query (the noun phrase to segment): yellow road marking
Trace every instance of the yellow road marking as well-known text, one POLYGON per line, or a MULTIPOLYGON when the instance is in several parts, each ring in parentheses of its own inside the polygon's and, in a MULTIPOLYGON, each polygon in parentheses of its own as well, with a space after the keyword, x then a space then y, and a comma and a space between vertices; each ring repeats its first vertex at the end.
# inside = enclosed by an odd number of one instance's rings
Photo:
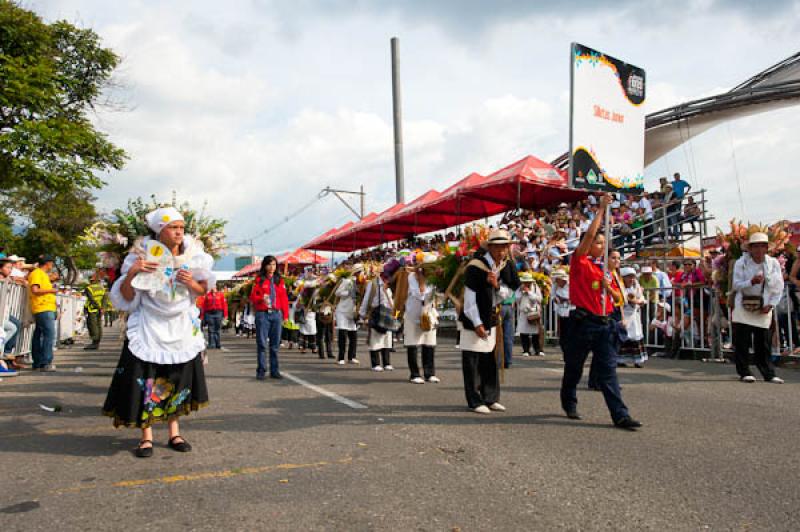
MULTIPOLYGON (((159 484, 168 485, 177 483, 216 479, 223 479, 260 474, 275 471, 281 471, 317 468, 332 465, 352 463, 352 456, 333 461, 323 461, 301 464, 286 463, 275 465, 230 469, 219 471, 204 472, 193 474, 166 476, 157 478, 120 481, 109 484, 114 488, 133 488, 142 486, 159 484)), ((60 494, 73 493, 103 487, 99 484, 94 483, 55 490, 51 493, 60 494)))
MULTIPOLYGON (((38 431, 25 432, 21 433, 0 434, 0 439, 47 435, 85 434, 92 434, 108 432, 113 433, 118 430, 108 424, 99 426, 67 429, 45 429, 38 431)), ((224 421, 223 419, 192 419, 191 424, 203 424, 220 423, 224 421)))

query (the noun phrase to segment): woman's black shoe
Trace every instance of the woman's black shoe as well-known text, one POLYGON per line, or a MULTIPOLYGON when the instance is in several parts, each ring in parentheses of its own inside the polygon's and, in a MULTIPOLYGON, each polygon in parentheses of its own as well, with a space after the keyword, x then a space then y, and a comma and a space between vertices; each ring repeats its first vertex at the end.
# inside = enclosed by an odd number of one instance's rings
POLYGON ((152 440, 141 440, 138 447, 134 451, 135 456, 141 458, 150 458, 153 454, 153 448, 152 444, 153 444, 152 440), (143 447, 143 445, 148 443, 151 445, 147 447, 143 447))
POLYGON ((626 430, 634 431, 643 426, 640 422, 635 420, 630 417, 626 417, 614 422, 615 427, 626 430))
POLYGON ((270 378, 275 379, 283 379, 283 376, 280 374, 272 374, 271 373, 270 378))
POLYGON ((567 417, 570 419, 577 420, 582 420, 582 418, 576 410, 565 411, 567 417))
POLYGON ((178 435, 171 438, 168 443, 168 446, 172 449, 179 452, 189 452, 193 449, 191 446, 182 436, 178 435), (176 442, 179 438, 182 441, 176 442))

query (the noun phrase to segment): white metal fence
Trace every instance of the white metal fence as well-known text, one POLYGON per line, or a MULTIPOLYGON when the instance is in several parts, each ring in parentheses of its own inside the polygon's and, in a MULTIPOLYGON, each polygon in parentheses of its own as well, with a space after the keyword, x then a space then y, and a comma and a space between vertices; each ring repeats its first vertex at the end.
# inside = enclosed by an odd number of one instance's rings
MULTIPOLYGON (((19 324, 15 346, 10 355, 28 355, 31 351, 31 341, 35 326, 28 311, 29 300, 27 287, 10 281, 0 281, 0 325, 5 324, 11 317, 15 318, 15 325, 19 324)), ((57 294, 57 331, 56 338, 58 342, 67 341, 83 334, 86 326, 83 311, 85 297, 78 294, 57 294)))
MULTIPOLYGON (((693 286, 686 288, 677 287, 670 289, 648 289, 644 291, 647 302, 640 310, 645 346, 655 351, 666 349, 664 338, 648 326, 656 316, 658 301, 666 302, 670 305, 672 317, 679 316, 679 326, 674 335, 679 335, 680 347, 682 351, 718 355, 731 349, 731 309, 719 303, 720 299, 709 286, 693 286)), ((795 303, 795 295, 787 284, 780 303, 773 312, 773 334, 772 339, 773 353, 792 356, 795 349, 800 348, 800 339, 798 339, 798 309, 795 303)), ((545 311, 545 326, 547 339, 558 340, 557 320, 557 310, 551 299, 545 311)))

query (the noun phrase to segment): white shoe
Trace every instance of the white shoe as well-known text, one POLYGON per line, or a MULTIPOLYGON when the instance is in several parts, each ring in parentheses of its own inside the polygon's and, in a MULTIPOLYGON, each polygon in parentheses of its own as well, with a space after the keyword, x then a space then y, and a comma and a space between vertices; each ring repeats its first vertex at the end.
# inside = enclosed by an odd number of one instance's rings
POLYGON ((537 353, 537 356, 542 357, 546 356, 545 355, 545 353, 540 351, 540 352, 537 353))
POLYGON ((489 404, 489 409, 493 411, 503 412, 506 411, 506 407, 499 403, 494 403, 490 405, 489 404))
POLYGON ((750 383, 754 383, 756 380, 754 376, 750 375, 746 376, 739 379, 743 382, 750 383))
POLYGON ((349 362, 352 364, 360 364, 360 361, 357 359, 351 359, 349 362))
POLYGON ((460 344, 456 344, 454 348, 456 349, 460 349, 460 344))
POLYGON ((392 365, 386 365, 384 368, 385 371, 393 371, 394 369, 392 365))
POLYGON ((420 377, 415 377, 411 379, 410 378, 410 382, 416 384, 424 384, 425 381, 420 377))
POLYGON ((530 353, 526 352, 523 352, 522 355, 524 357, 529 357, 531 356, 530 353))
POLYGON ((379 372, 385 371, 384 370, 384 368, 380 366, 376 366, 372 368, 372 371, 379 372))
POLYGON ((439 378, 435 376, 431 376, 426 380, 430 383, 439 383, 441 382, 439 378))
POLYGON ((338 365, 344 365, 346 364, 345 360, 339 360, 338 363, 338 365))
POLYGON ((784 380, 776 376, 769 380, 768 382, 776 384, 783 384, 784 382, 784 380))
POLYGON ((483 414, 488 414, 491 412, 489 408, 488 407, 484 405, 480 405, 480 406, 473 408, 472 411, 476 413, 483 414))

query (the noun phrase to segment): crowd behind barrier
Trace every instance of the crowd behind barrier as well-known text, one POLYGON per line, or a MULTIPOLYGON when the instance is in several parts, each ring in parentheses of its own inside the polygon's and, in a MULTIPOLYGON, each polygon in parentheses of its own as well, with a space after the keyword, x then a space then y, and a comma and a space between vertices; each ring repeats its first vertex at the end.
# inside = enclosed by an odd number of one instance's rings
MULTIPOLYGON (((14 348, 8 355, 22 356, 31 354, 31 342, 35 326, 29 310, 29 304, 28 290, 25 285, 0 279, 0 323, 6 323, 12 316, 20 324, 14 348)), ((84 334, 86 329, 85 319, 83 309, 86 299, 82 294, 68 292, 56 294, 57 309, 57 330, 56 339, 58 343, 71 343, 75 338, 84 334)))

